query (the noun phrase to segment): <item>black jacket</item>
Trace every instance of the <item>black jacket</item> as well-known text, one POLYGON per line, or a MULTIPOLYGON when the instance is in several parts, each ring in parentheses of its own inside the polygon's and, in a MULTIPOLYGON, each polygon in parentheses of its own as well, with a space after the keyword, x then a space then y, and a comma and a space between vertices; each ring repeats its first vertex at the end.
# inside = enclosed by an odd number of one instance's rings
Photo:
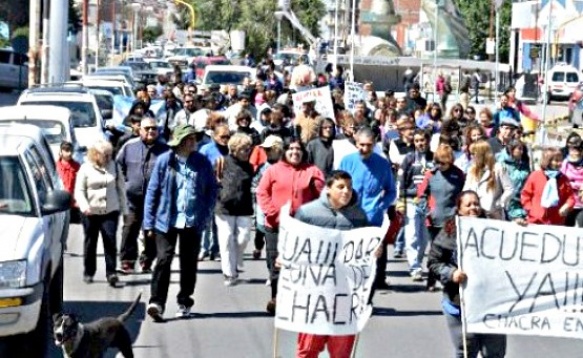
POLYGON ((308 156, 307 160, 309 164, 313 164, 321 170, 326 177, 333 169, 334 159, 334 155, 332 143, 332 140, 325 140, 320 137, 312 139, 307 145, 306 149, 308 156))
POLYGON ((237 133, 242 133, 248 135, 252 140, 252 146, 255 146, 261 144, 261 137, 259 133, 256 129, 248 127, 243 127, 239 126, 237 129, 237 133))
POLYGON ((251 216, 253 213, 253 203, 251 191, 252 180, 254 175, 252 165, 248 162, 242 162, 230 155, 224 156, 224 164, 217 203, 215 209, 215 213, 222 215, 239 216, 251 216))
POLYGON ((428 259, 428 268, 439 280, 443 286, 443 292, 446 299, 460 307, 459 284, 452 281, 453 272, 458 268, 456 235, 455 216, 447 219, 444 225, 435 239, 431 247, 428 259))
POLYGON ((433 153, 427 149, 426 153, 420 155, 425 158, 425 163, 416 160, 417 151, 409 152, 405 157, 399 172, 399 180, 401 193, 401 197, 414 198, 417 196, 417 187, 423 180, 425 173, 425 169, 433 169, 433 153))

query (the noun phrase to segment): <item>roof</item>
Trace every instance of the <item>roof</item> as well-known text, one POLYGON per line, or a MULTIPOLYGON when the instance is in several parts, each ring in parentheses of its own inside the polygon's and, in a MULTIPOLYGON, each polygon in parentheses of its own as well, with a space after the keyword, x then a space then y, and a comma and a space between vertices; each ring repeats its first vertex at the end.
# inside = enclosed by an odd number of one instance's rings
POLYGON ((88 93, 88 90, 82 86, 68 86, 65 84, 60 84, 60 85, 44 87, 37 87, 29 89, 25 92, 29 94, 36 93, 79 93, 84 94, 88 93))
POLYGON ((18 150, 22 144, 27 144, 36 142, 38 139, 42 138, 42 134, 41 129, 33 125, 21 124, 12 124, 6 125, 2 124, 0 127, 0 156, 12 156, 20 154, 18 150))
POLYGON ((64 107, 47 105, 29 105, 25 106, 16 106, 0 107, 0 120, 15 119, 15 120, 28 118, 35 119, 60 120, 64 118, 67 120, 70 116, 70 110, 64 107))

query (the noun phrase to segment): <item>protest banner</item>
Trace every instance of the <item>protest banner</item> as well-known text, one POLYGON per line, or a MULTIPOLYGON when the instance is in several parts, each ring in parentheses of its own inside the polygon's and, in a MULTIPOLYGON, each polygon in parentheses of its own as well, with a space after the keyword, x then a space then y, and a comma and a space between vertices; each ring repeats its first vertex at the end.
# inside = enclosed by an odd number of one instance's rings
POLYGON ((303 223, 289 216, 289 205, 282 209, 280 216, 280 227, 278 243, 279 261, 282 266, 279 280, 275 324, 276 328, 297 332, 327 335, 341 335, 356 334, 363 329, 372 312, 372 307, 368 302, 374 278, 376 260, 373 254, 384 237, 387 228, 370 227, 344 231, 321 228, 303 223))
POLYGON ((324 86, 299 92, 292 95, 294 111, 296 114, 302 112, 302 102, 307 99, 316 101, 315 109, 321 116, 329 118, 335 121, 334 110, 331 94, 330 88, 328 86, 324 86))
POLYGON ((583 231, 579 228, 559 226, 531 225, 525 227, 509 222, 463 217, 457 221, 458 255, 461 269, 466 273, 468 278, 461 290, 463 319, 468 333, 476 333, 511 334, 579 338, 583 338, 583 244, 583 231))
POLYGON ((345 108, 354 114, 355 107, 357 102, 361 100, 366 100, 366 93, 364 87, 362 83, 354 82, 345 82, 344 102, 345 108))

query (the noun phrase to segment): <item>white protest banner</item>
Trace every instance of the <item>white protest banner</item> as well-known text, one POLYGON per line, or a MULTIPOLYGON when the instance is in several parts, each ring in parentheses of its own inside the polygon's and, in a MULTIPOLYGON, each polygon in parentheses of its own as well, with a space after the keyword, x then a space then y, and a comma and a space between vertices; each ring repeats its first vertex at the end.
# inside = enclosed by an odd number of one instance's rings
POLYGON ((362 83, 354 82, 345 82, 344 102, 345 108, 354 114, 354 111, 356 106, 356 102, 362 100, 366 100, 366 93, 362 83))
POLYGON ((463 217, 459 219, 457 228, 458 242, 458 256, 461 263, 460 267, 468 276, 467 282, 462 289, 462 312, 468 332, 583 338, 583 234, 583 229, 558 226, 532 225, 523 227, 511 222, 463 217))
POLYGON ((311 100, 316 101, 315 110, 323 116, 331 119, 335 121, 334 110, 330 89, 327 85, 323 87, 315 88, 299 92, 292 95, 294 111, 296 114, 301 113, 302 109, 302 105, 303 101, 307 99, 311 100))
POLYGON ((368 301, 374 277, 376 262, 374 253, 384 237, 387 228, 368 227, 346 231, 321 228, 303 223, 289 216, 289 207, 284 207, 280 216, 280 227, 278 243, 279 259, 282 266, 279 280, 276 311, 275 326, 284 330, 314 334, 329 335, 343 335, 356 334, 363 329, 372 312, 372 307, 368 301))

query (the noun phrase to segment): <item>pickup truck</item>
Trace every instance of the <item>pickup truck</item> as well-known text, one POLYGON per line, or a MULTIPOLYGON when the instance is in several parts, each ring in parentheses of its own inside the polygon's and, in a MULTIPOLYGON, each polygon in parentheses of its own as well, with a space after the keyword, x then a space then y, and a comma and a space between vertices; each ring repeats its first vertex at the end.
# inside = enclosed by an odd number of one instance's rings
POLYGON ((69 228, 71 197, 63 188, 62 183, 58 176, 50 148, 40 129, 36 126, 24 124, 1 124, 0 129, 0 210, 0 241, 2 245, 0 252, 0 341, 22 341, 18 345, 16 356, 29 357, 44 357, 48 346, 52 314, 62 311, 63 295, 63 254, 69 228))

